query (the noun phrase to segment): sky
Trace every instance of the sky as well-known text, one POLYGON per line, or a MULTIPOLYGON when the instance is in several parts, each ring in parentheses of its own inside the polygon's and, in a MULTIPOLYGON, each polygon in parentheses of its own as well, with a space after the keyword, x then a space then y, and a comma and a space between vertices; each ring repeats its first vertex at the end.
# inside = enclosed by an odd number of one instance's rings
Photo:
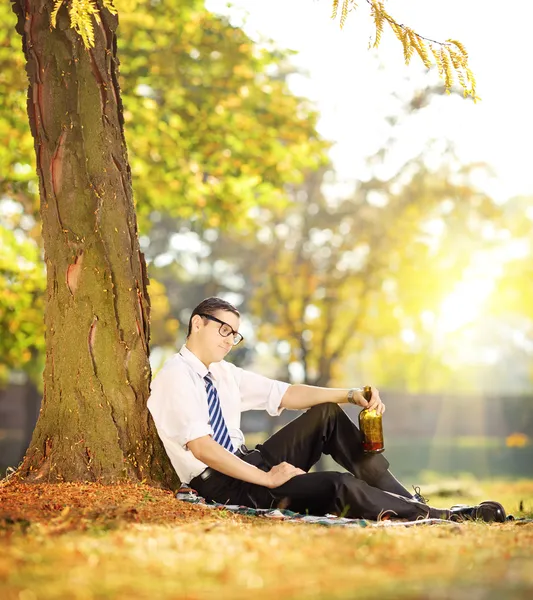
MULTIPOLYGON (((400 0, 387 3, 388 12, 399 22, 409 25, 419 34, 437 40, 458 39, 467 47, 481 102, 475 103, 455 96, 445 96, 408 124, 404 142, 399 149, 397 159, 421 148, 427 139, 450 139, 455 143, 459 157, 466 162, 488 162, 495 170, 496 177, 479 182, 500 202, 514 195, 533 194, 531 159, 533 155, 533 112, 530 107, 533 89, 529 59, 531 55, 530 30, 533 19, 533 1, 515 0, 510 11, 510 3, 482 0, 400 0)), ((314 101, 320 113, 319 130, 326 138, 336 142, 331 154, 339 177, 347 180, 365 176, 365 158, 376 152, 386 135, 384 118, 393 108, 390 93, 400 90, 407 94, 418 87, 437 82, 436 72, 427 72, 416 56, 409 67, 404 64, 401 43, 387 29, 377 50, 367 49, 374 30, 368 4, 362 0, 356 10, 349 14, 344 30, 340 30, 339 21, 331 20, 331 0, 234 0, 230 9, 225 0, 207 0, 206 8, 232 16, 235 24, 241 24, 243 13, 248 13, 245 29, 253 38, 270 37, 280 45, 298 51, 292 62, 306 71, 309 75, 293 77, 291 83, 293 91, 314 101)))

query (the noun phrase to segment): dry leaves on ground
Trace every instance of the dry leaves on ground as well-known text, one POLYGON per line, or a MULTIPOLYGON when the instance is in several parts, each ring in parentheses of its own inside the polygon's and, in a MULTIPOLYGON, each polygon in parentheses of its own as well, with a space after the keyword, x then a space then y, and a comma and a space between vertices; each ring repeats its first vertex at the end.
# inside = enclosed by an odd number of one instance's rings
POLYGON ((32 524, 45 524, 58 532, 74 530, 85 530, 96 527, 113 528, 125 523, 170 524, 218 519, 241 521, 246 518, 202 506, 178 502, 175 498, 173 492, 133 483, 126 484, 105 485, 90 483, 27 484, 13 479, 7 484, 0 486, 0 531, 24 530, 32 524))

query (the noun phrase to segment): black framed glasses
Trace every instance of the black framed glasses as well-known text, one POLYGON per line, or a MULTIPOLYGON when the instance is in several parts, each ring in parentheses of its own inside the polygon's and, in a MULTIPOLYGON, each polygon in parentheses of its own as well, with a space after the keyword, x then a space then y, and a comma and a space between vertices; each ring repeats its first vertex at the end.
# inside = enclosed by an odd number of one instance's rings
POLYGON ((199 313, 199 316, 220 324, 219 332, 222 337, 228 337, 233 334, 233 345, 235 346, 239 344, 243 339, 243 335, 233 329, 230 325, 223 321, 209 314, 199 313))

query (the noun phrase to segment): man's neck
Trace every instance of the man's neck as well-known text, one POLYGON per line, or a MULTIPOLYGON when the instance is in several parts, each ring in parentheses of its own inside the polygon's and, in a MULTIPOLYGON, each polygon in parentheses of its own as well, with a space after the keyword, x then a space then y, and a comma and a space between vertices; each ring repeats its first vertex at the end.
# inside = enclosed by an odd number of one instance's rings
POLYGON ((206 362, 206 361, 202 356, 200 349, 196 347, 194 343, 190 340, 187 340, 185 344, 186 348, 192 353, 205 365, 208 370, 211 363, 206 362))

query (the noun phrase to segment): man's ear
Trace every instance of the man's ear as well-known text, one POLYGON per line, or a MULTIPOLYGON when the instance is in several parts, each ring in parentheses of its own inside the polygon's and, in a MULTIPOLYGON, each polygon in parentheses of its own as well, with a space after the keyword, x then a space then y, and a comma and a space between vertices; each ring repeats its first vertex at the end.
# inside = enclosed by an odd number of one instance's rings
POLYGON ((192 327, 193 331, 199 329, 203 322, 202 317, 199 315, 194 315, 192 319, 192 327))

